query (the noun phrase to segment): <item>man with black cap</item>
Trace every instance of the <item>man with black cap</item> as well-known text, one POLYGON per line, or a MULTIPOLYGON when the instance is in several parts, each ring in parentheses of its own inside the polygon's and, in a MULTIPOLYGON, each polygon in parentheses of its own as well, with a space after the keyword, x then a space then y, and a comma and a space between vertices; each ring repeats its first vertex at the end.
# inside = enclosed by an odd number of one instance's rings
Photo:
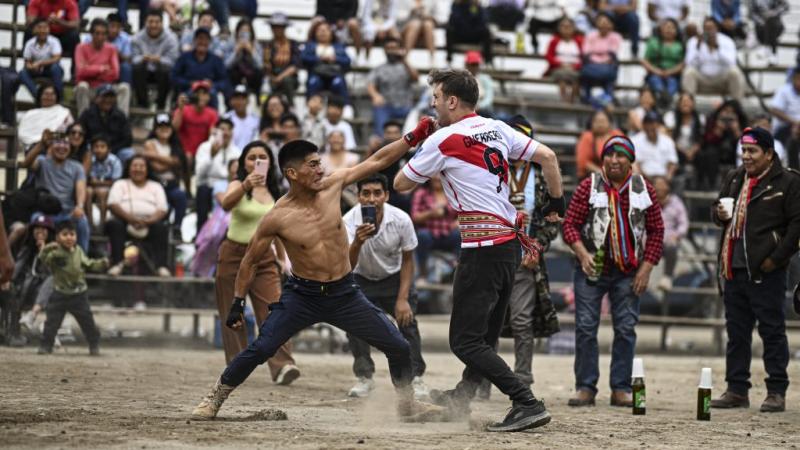
POLYGON ((636 338, 635 328, 639 315, 639 297, 647 288, 651 272, 661 259, 664 231, 661 209, 654 189, 642 175, 633 173, 632 166, 636 159, 636 148, 626 136, 614 136, 604 144, 602 152, 602 172, 592 174, 580 183, 573 194, 563 225, 563 238, 575 253, 577 260, 574 277, 576 336, 575 361, 574 365, 576 396, 568 401, 569 406, 594 406, 597 392, 599 351, 597 338, 602 298, 609 294, 614 333, 609 380, 612 391, 610 401, 612 406, 632 407, 631 377, 636 338))
POLYGON ((678 157, 674 141, 669 135, 660 132, 661 122, 661 116, 655 111, 650 111, 645 114, 642 123, 643 130, 632 136, 631 140, 636 149, 637 160, 633 165, 634 172, 640 173, 649 179, 660 176, 671 180, 678 167, 678 157))
POLYGON ((210 106, 217 108, 217 94, 221 92, 227 100, 229 96, 229 85, 227 73, 223 60, 216 55, 209 51, 212 40, 210 32, 207 28, 198 28, 194 34, 193 49, 182 54, 176 62, 172 72, 172 80, 178 93, 188 93, 194 81, 207 80, 211 85, 211 95, 210 106))
POLYGON ((258 116, 248 112, 248 103, 249 91, 245 85, 240 84, 235 87, 231 96, 230 103, 231 109, 222 116, 233 123, 233 141, 237 148, 243 149, 247 144, 256 139, 259 131, 260 120, 258 116))
POLYGON ((775 156, 773 136, 767 131, 759 127, 745 129, 740 140, 742 147, 742 166, 730 173, 724 181, 711 218, 723 228, 719 256, 719 269, 726 312, 726 328, 728 339, 726 354, 726 375, 727 389, 720 398, 711 402, 711 406, 717 408, 749 408, 750 373, 752 334, 756 322, 764 346, 763 359, 767 375, 766 380, 767 396, 759 409, 763 412, 779 412, 785 410, 785 395, 789 382, 787 372, 789 353, 785 324, 786 267, 797 250, 797 244, 800 239, 800 173, 790 169, 784 169, 775 156))

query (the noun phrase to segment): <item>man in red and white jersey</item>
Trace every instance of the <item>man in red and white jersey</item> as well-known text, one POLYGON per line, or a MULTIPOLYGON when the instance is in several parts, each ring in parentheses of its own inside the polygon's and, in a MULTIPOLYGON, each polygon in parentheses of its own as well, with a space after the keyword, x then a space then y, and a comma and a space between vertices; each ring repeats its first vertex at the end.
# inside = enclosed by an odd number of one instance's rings
MULTIPOLYGON (((488 427, 489 431, 518 431, 547 424, 551 419, 543 403, 535 398, 529 386, 520 381, 495 350, 514 281, 514 275, 520 263, 533 268, 538 262, 541 246, 526 234, 515 208, 509 201, 509 160, 533 160, 542 166, 552 200, 543 210, 550 220, 558 220, 565 208, 557 159, 553 151, 546 146, 514 130, 503 122, 478 116, 475 112, 479 85, 468 71, 448 69, 431 73, 428 81, 433 90, 433 102, 439 128, 424 141, 414 157, 395 178, 394 188, 402 193, 438 174, 441 178, 448 201, 459 213, 462 248, 453 286, 453 307, 450 326, 450 348, 466 366, 461 380, 454 390, 431 392, 433 402, 449 407, 454 414, 469 414, 469 403, 483 377, 487 378, 513 401, 512 409, 503 421, 488 427)), ((419 132, 415 130, 405 137, 407 142, 417 142, 419 132)))

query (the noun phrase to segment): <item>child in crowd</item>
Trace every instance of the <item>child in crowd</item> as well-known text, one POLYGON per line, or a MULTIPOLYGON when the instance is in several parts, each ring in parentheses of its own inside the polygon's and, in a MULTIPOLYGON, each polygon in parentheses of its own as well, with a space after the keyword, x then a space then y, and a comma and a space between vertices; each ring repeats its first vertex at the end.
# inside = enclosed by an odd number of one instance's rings
POLYGON ((51 353, 56 334, 62 323, 66 312, 70 312, 76 319, 89 345, 89 353, 93 356, 99 356, 99 342, 100 334, 95 324, 88 300, 88 289, 85 278, 86 270, 100 271, 108 266, 108 259, 89 259, 80 247, 76 245, 77 236, 75 224, 70 219, 56 224, 56 241, 45 245, 39 255, 40 260, 49 268, 53 275, 53 291, 46 309, 47 315, 41 344, 38 353, 43 354, 51 353))
POLYGON ((12 280, 15 287, 14 291, 23 307, 33 301, 33 307, 21 316, 19 323, 32 332, 35 328, 36 319, 46 306, 52 292, 52 278, 49 271, 42 263, 39 257, 39 253, 45 245, 54 239, 54 225, 52 219, 42 214, 36 214, 28 227, 28 234, 20 250, 15 257, 15 267, 14 276, 12 280))
POLYGON ((118 180, 122 175, 122 164, 118 157, 111 152, 108 143, 108 138, 104 135, 94 135, 91 141, 92 161, 87 184, 86 199, 87 213, 91 214, 93 201, 96 200, 100 215, 100 230, 105 226, 107 214, 107 199, 109 190, 114 181, 118 180))

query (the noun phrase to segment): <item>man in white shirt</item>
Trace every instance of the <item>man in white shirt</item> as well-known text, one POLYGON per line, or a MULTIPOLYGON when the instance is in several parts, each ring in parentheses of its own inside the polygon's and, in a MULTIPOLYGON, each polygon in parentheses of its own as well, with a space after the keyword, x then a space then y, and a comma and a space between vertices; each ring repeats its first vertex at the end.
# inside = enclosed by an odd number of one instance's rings
POLYGON ((231 120, 226 118, 221 118, 212 132, 210 138, 199 146, 195 158, 196 192, 197 226, 198 231, 205 222, 213 204, 213 186, 218 181, 228 179, 228 165, 231 161, 239 158, 242 150, 233 143, 233 124, 231 120))
POLYGON ((730 37, 718 32, 718 26, 712 18, 706 18, 703 25, 703 34, 690 38, 686 46, 685 66, 682 83, 684 90, 693 95, 699 93, 718 93, 740 101, 744 98, 745 90, 745 81, 742 73, 737 66, 737 50, 734 42, 730 37))
POLYGON ((248 101, 249 91, 245 85, 240 84, 235 87, 231 96, 230 103, 231 109, 222 116, 233 122, 233 142, 239 149, 243 149, 246 145, 257 138, 259 130, 260 121, 259 117, 254 114, 248 112, 248 101))
POLYGON ((678 158, 674 141, 666 134, 659 132, 661 125, 660 117, 657 112, 652 111, 645 114, 643 121, 643 130, 634 135, 631 139, 636 150, 636 160, 634 164, 634 172, 638 172, 650 179, 659 176, 671 180, 677 169, 678 158))
POLYGON ((448 203, 457 210, 462 239, 462 247, 453 287, 453 307, 450 326, 450 345, 453 352, 466 366, 457 388, 446 391, 431 391, 432 402, 448 407, 454 416, 468 415, 470 402, 483 378, 487 378, 513 401, 512 408, 503 421, 487 427, 487 431, 519 431, 549 424, 550 417, 543 403, 535 398, 530 388, 515 375, 495 350, 512 289, 515 272, 521 263, 530 268, 537 267, 542 246, 524 233, 523 218, 509 200, 509 160, 531 160, 541 165, 551 194, 551 201, 543 210, 548 220, 557 220, 565 208, 557 159, 554 152, 546 146, 516 131, 503 122, 478 116, 475 111, 479 95, 477 80, 466 70, 433 70, 428 81, 433 90, 432 106, 436 112, 439 129, 425 140, 415 155, 395 178, 394 187, 401 192, 406 192, 438 175, 442 180, 448 203))
POLYGON ((326 112, 326 117, 323 122, 325 141, 332 131, 341 131, 345 138, 345 148, 349 151, 354 151, 357 146, 352 127, 349 123, 342 119, 342 115, 344 106, 344 100, 340 97, 331 96, 328 100, 326 112))
MULTIPOLYGON (((410 344, 412 372, 415 397, 420 400, 428 396, 428 391, 422 379, 426 366, 421 354, 421 340, 416 320, 417 294, 413 286, 414 266, 413 252, 417 245, 417 238, 412 221, 408 214, 385 202, 389 199, 388 179, 385 175, 378 173, 357 182, 359 203, 344 215, 343 219, 350 244, 349 257, 356 281, 367 298, 384 312, 395 318, 402 334, 410 344), (364 217, 362 208, 372 208, 375 212, 373 220, 364 217)), ((349 397, 367 397, 374 386, 373 375, 376 367, 370 356, 370 347, 363 340, 348 334, 349 346, 354 357, 353 369, 358 381, 348 393, 349 397)))
POLYGON ((773 116, 772 126, 775 138, 785 145, 793 128, 800 127, 800 72, 797 68, 792 71, 790 81, 777 90, 770 101, 770 112, 773 116))

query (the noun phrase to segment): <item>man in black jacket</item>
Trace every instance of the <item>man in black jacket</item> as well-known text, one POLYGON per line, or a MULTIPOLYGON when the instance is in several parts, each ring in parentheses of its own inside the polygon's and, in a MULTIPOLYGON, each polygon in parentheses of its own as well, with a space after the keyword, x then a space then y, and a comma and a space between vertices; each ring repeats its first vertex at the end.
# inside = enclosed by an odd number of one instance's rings
POLYGON ((727 176, 712 214, 713 220, 723 227, 719 257, 719 274, 724 283, 723 291, 728 339, 726 357, 726 373, 727 391, 718 399, 712 401, 711 406, 718 408, 749 408, 749 398, 752 331, 757 321, 764 348, 763 360, 768 376, 765 380, 768 394, 761 406, 761 412, 779 412, 785 410, 785 394, 789 383, 787 372, 789 352, 785 327, 786 267, 797 250, 797 243, 800 238, 800 173, 783 168, 774 150, 774 141, 770 133, 762 128, 747 128, 740 139, 743 151, 743 165, 727 176))
POLYGON ((104 85, 99 87, 95 101, 87 110, 82 113, 79 120, 85 131, 87 142, 91 142, 94 135, 103 134, 109 137, 108 144, 112 153, 118 157, 123 164, 135 154, 132 145, 132 132, 130 123, 127 117, 116 105, 116 93, 111 85, 104 85))

